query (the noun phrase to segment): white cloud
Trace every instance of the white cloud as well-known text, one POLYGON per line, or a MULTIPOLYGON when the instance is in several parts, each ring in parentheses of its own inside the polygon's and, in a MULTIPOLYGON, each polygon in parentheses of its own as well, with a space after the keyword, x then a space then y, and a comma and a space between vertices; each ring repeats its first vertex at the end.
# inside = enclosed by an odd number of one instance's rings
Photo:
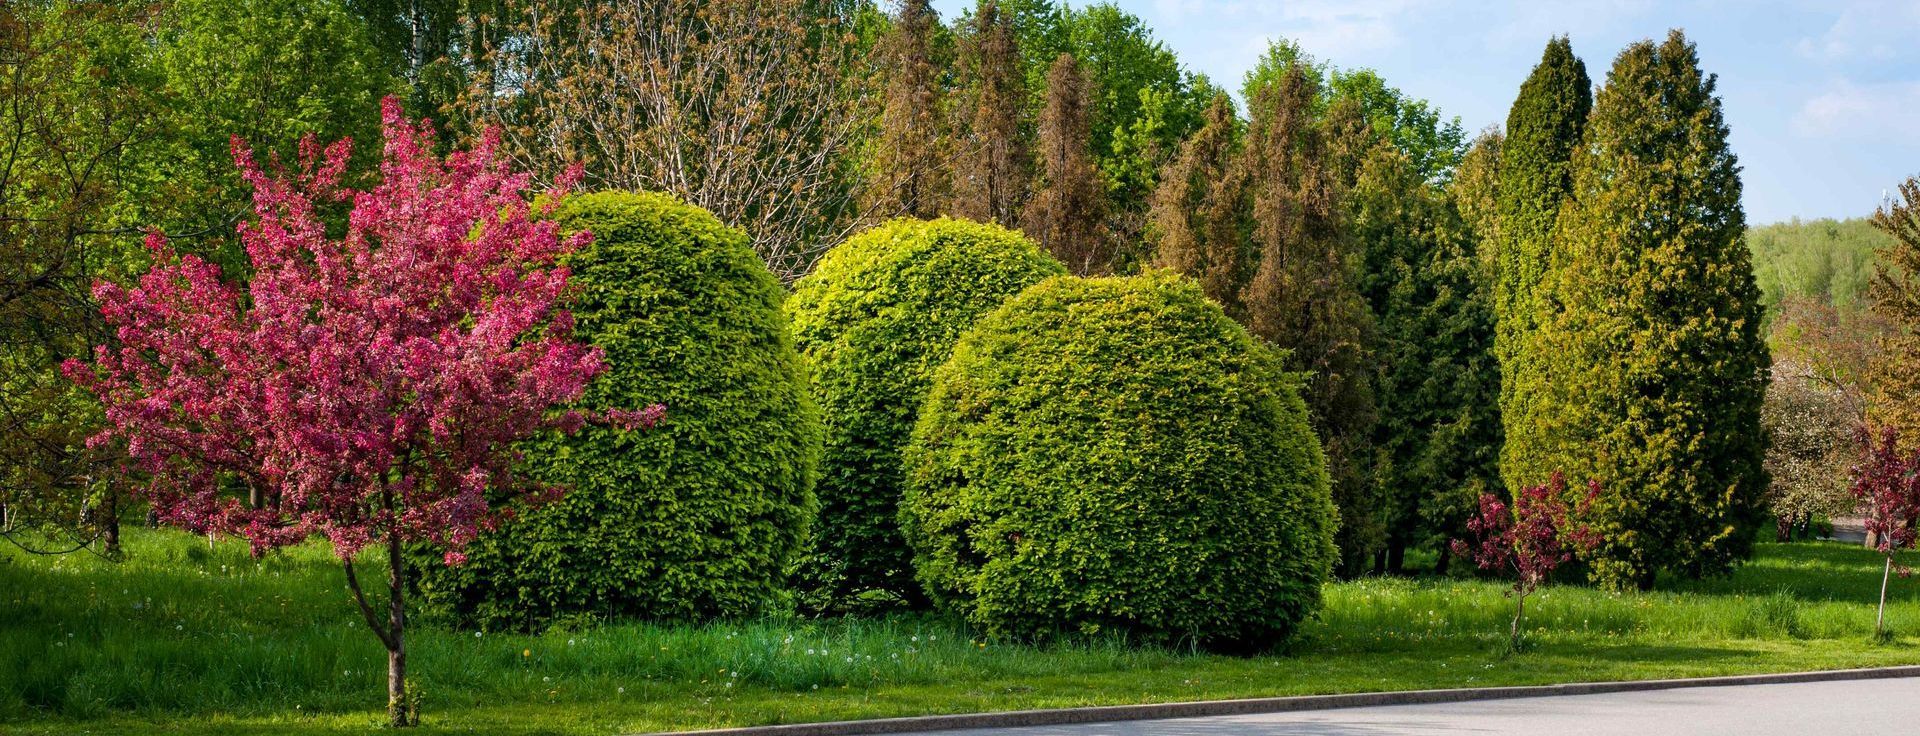
POLYGON ((1904 136, 1920 126, 1920 81, 1903 81, 1863 84, 1840 79, 1827 91, 1805 101, 1790 123, 1795 135, 1813 138, 1862 138, 1882 135, 1904 136))
POLYGON ((1920 3, 1904 2, 1873 2, 1847 6, 1826 30, 1818 36, 1802 37, 1794 47, 1801 56, 1815 61, 1832 63, 1886 61, 1911 53, 1914 35, 1920 34, 1920 3))

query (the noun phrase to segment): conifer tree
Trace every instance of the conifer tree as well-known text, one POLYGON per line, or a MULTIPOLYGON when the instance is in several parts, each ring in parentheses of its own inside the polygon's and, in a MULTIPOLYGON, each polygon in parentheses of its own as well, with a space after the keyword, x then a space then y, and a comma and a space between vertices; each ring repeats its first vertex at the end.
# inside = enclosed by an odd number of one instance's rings
POLYGON ((1157 187, 1151 200, 1149 232, 1155 243, 1154 265, 1184 273, 1200 282, 1207 297, 1222 305, 1230 316, 1243 319, 1239 296, 1251 271, 1245 251, 1247 242, 1245 186, 1234 163, 1238 141, 1238 122, 1231 103, 1225 94, 1218 94, 1206 110, 1203 125, 1183 145, 1157 187))
POLYGON ((933 57, 932 33, 938 19, 928 0, 904 0, 878 51, 884 61, 886 80, 880 126, 871 157, 870 170, 862 198, 863 209, 871 216, 933 218, 944 201, 949 183, 943 160, 940 73, 933 57))
POLYGON ((1912 177, 1899 186, 1900 199, 1885 202, 1870 220, 1875 227, 1893 237, 1893 242, 1879 251, 1879 264, 1870 287, 1873 308, 1892 328, 1883 339, 1875 361, 1875 409, 1878 421, 1893 428, 1910 443, 1920 436, 1920 177, 1912 177))
POLYGON ((969 118, 954 164, 952 214, 974 220, 1014 226, 1026 197, 1030 174, 1029 153, 1020 123, 1026 96, 1020 54, 1011 18, 1001 12, 997 0, 985 0, 972 19, 971 35, 963 47, 963 67, 968 83, 969 118))
POLYGON ((1583 62, 1573 54, 1569 39, 1562 37, 1551 39, 1510 110, 1499 172, 1497 210, 1501 227, 1495 257, 1497 277, 1494 300, 1498 323, 1496 350, 1502 373, 1501 406, 1507 434, 1502 456, 1503 475, 1509 488, 1523 488, 1545 483, 1552 469, 1541 470, 1529 457, 1541 452, 1533 436, 1521 429, 1535 409, 1527 391, 1539 382, 1529 374, 1538 358, 1524 353, 1525 335, 1532 329, 1539 300, 1536 291, 1552 255, 1554 226, 1571 185, 1570 160, 1580 141, 1592 107, 1591 84, 1583 62), (1538 472, 1519 473, 1524 466, 1538 472))
MULTIPOLYGON (((1768 484, 1761 410, 1771 362, 1760 332, 1763 311, 1744 240, 1741 182, 1713 76, 1702 73, 1694 45, 1675 29, 1661 45, 1647 40, 1631 45, 1617 57, 1573 160, 1572 197, 1560 216, 1550 271, 1542 285, 1558 308, 1544 311, 1521 351, 1537 356, 1522 388, 1532 401, 1517 425, 1532 441, 1507 478, 1547 477, 1554 471, 1598 482, 1601 490, 1587 521, 1603 540, 1589 558, 1593 578, 1610 588, 1650 587, 1660 571, 1696 576, 1724 571, 1750 554, 1756 528, 1764 522, 1763 498, 1768 484)), ((1519 150, 1517 134, 1508 140, 1509 165, 1519 150)))
POLYGON ((1252 244, 1259 252, 1256 270, 1241 295, 1250 331, 1288 351, 1289 368, 1311 372, 1304 396, 1327 455, 1334 498, 1342 519, 1337 539, 1345 572, 1358 572, 1380 546, 1384 533, 1374 485, 1368 477, 1370 433, 1376 420, 1368 345, 1372 338, 1372 317, 1354 282, 1355 242, 1344 229, 1337 176, 1327 164, 1327 148, 1312 116, 1315 84, 1296 67, 1255 92, 1247 141, 1235 166, 1250 189, 1252 244))
POLYGON ((1447 186, 1449 197, 1470 231, 1480 270, 1479 279, 1487 291, 1490 307, 1497 271, 1497 252, 1500 240, 1499 193, 1499 169, 1505 137, 1498 127, 1489 127, 1473 141, 1457 166, 1447 186))
POLYGON ((1111 265, 1111 248, 1102 220, 1105 208, 1103 183, 1089 152, 1091 89, 1083 69, 1071 54, 1060 54, 1048 72, 1046 104, 1039 122, 1040 182, 1032 200, 1027 205, 1022 222, 1023 230, 1078 275, 1105 274, 1111 265))
POLYGON ((1386 525, 1386 546, 1375 567, 1384 572, 1401 572, 1407 549, 1428 544, 1448 558, 1448 540, 1464 536, 1478 497, 1499 488, 1497 464, 1501 433, 1497 409, 1498 375, 1492 354, 1494 326, 1490 303, 1475 255, 1473 234, 1444 190, 1425 181, 1416 161, 1383 138, 1367 153, 1346 199, 1351 231, 1365 253, 1358 285, 1377 321, 1374 345, 1379 419, 1373 441, 1380 459, 1373 476, 1379 488, 1386 525))

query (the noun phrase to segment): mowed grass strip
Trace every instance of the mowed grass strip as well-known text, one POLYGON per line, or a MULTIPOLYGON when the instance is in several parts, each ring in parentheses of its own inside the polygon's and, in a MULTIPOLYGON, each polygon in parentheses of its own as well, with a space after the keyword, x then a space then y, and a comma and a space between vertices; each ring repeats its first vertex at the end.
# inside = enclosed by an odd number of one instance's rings
MULTIPOLYGON (((480 634, 422 624, 409 634, 411 670, 423 700, 425 732, 601 734, 974 711, 1427 688, 1700 676, 1920 663, 1920 583, 1896 579, 1887 616, 1898 637, 1887 645, 1870 641, 1880 559, 1869 551, 1839 544, 1762 545, 1757 558, 1730 577, 1694 582, 1664 579, 1658 593, 1613 595, 1575 586, 1551 587, 1529 602, 1530 649, 1501 657, 1511 605, 1502 583, 1461 578, 1367 579, 1328 586, 1326 608, 1285 651, 1245 658, 1136 646, 1113 636, 1035 648, 982 639, 957 622, 934 617, 836 621, 768 620, 686 625, 624 623, 553 630, 539 635, 480 634)), ((242 543, 215 543, 178 532, 128 531, 129 561, 112 563, 87 554, 40 558, 9 551, 0 563, 0 733, 343 733, 363 731, 382 722, 384 651, 351 609, 337 564, 315 544, 253 560, 242 543)))

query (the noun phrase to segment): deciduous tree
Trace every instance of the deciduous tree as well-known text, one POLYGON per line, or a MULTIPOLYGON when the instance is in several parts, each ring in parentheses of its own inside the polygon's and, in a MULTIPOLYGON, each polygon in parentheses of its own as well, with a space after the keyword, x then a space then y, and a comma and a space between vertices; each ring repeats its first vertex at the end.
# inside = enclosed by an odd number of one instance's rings
POLYGON ((1456 540, 1451 544, 1456 553, 1475 561, 1482 569, 1510 571, 1516 578, 1510 594, 1517 602, 1510 630, 1509 648, 1519 648, 1526 598, 1548 580, 1556 568, 1597 545, 1598 537, 1582 520, 1601 491, 1597 482, 1589 481, 1584 493, 1571 505, 1563 474, 1553 473, 1547 483, 1521 490, 1510 507, 1494 494, 1481 495, 1477 514, 1466 523, 1474 541, 1456 540))
POLYGON ((748 232, 755 248, 778 277, 789 282, 805 273, 818 255, 860 224, 848 167, 866 126, 860 88, 850 82, 854 40, 842 6, 831 0, 790 0, 579 3, 572 0, 514 0, 516 15, 527 20, 508 30, 490 70, 477 76, 465 106, 472 119, 504 125, 507 151, 521 164, 544 175, 555 175, 577 161, 585 164, 585 181, 599 188, 668 192, 748 232))
POLYGON ((131 262, 113 233, 135 149, 158 135, 164 108, 146 64, 156 9, 145 5, 37 2, 0 5, 0 151, 0 271, 0 537, 34 552, 68 552, 91 546, 110 554, 117 550, 117 487, 112 448, 87 448, 85 440, 102 426, 97 403, 60 375, 59 365, 108 337, 87 289, 95 275, 114 272, 131 262))
MULTIPOLYGON (((418 719, 406 689, 407 578, 402 545, 416 541, 442 546, 449 565, 500 510, 494 498, 545 491, 516 477, 512 442, 543 426, 577 427, 586 417, 550 409, 578 397, 602 366, 601 352, 571 339, 571 317, 560 305, 569 275, 553 261, 581 239, 559 237, 556 223, 536 217, 531 177, 509 169, 490 134, 474 149, 437 159, 429 131, 406 120, 392 98, 384 103, 385 151, 378 184, 361 192, 342 186, 350 144, 303 143, 298 170, 267 173, 237 139, 233 157, 254 191, 255 219, 240 228, 254 274, 245 288, 223 281, 219 269, 195 255, 176 256, 158 233, 147 239, 157 265, 130 285, 101 282, 94 290, 117 341, 97 348, 91 365, 70 359, 65 371, 104 402, 109 426, 94 441, 122 443, 147 482, 141 491, 162 521, 198 532, 243 535, 257 553, 324 535, 340 558, 354 602, 388 651, 390 724, 410 725, 418 719), (382 613, 360 585, 356 563, 368 548, 385 550, 388 592, 382 613), (343 237, 331 237, 315 209, 323 202, 344 200, 354 207, 343 237), (230 488, 248 489, 247 499, 228 494, 230 488)), ((645 424, 658 415, 657 408, 612 418, 645 424)))
POLYGON ((1904 577, 1907 573, 1905 567, 1896 565, 1895 557, 1900 550, 1913 548, 1916 541, 1916 519, 1920 519, 1920 452, 1902 450, 1899 429, 1886 427, 1868 440, 1863 457, 1852 473, 1851 493, 1865 514, 1864 525, 1872 546, 1884 556, 1883 575, 1876 624, 1876 637, 1884 637, 1886 594, 1891 575, 1897 568, 1904 577))

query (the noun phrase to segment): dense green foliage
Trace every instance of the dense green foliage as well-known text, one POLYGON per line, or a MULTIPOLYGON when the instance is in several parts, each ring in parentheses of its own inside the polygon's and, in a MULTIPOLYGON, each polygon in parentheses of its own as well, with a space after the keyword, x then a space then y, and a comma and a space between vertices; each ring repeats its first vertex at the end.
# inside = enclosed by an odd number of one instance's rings
POLYGON ((1287 72, 1296 68, 1309 77, 1319 92, 1314 103, 1314 115, 1324 116, 1330 108, 1342 102, 1350 103, 1374 133, 1387 139, 1408 156, 1424 180, 1441 180, 1447 178, 1465 150, 1465 134, 1458 118, 1447 120, 1428 101, 1414 98, 1387 84, 1374 70, 1363 68, 1343 69, 1310 56, 1296 43, 1284 39, 1270 41, 1267 50, 1245 77, 1242 87, 1244 98, 1252 101, 1261 87, 1279 83, 1287 72))
POLYGON ((849 610, 922 599, 895 518, 901 491, 899 451, 906 444, 936 368, 947 359, 960 335, 978 319, 1024 288, 1066 270, 1021 234, 998 226, 946 219, 929 221, 898 220, 860 234, 830 251, 811 275, 797 283, 787 306, 797 344, 812 367, 812 392, 825 414, 826 443, 819 494, 822 506, 815 529, 813 550, 800 569, 798 582, 805 608, 823 610, 849 610))
POLYGON ((1031 639, 1067 633, 1122 632, 1142 640, 1214 647, 1258 647, 1284 640, 1320 606, 1321 586, 1333 561, 1333 515, 1322 456, 1298 393, 1299 378, 1283 371, 1278 353, 1260 344, 1203 296, 1199 285, 1167 271, 1134 277, 1094 279, 1055 278, 1022 292, 968 331, 936 377, 905 457, 908 488, 901 515, 922 580, 934 596, 992 635, 1031 639))
POLYGON ((163 6, 156 42, 156 70, 165 112, 158 127, 159 137, 141 147, 139 181, 129 187, 130 221, 144 227, 164 223, 170 231, 206 231, 223 237, 251 204, 232 159, 228 140, 235 135, 261 151, 279 151, 290 157, 301 137, 311 135, 323 143, 349 137, 359 142, 356 159, 365 166, 378 158, 378 103, 382 96, 402 89, 369 36, 369 29, 338 0, 171 0, 163 6))
POLYGON ((1777 310, 1783 300, 1794 297, 1808 297, 1845 309, 1856 309, 1863 305, 1877 260, 1875 252, 1893 243, 1892 239, 1863 217, 1844 220, 1823 219, 1808 221, 1795 220, 1748 228, 1747 239, 1756 278, 1769 312, 1777 310))
POLYGON ((1375 316, 1359 288, 1362 245, 1348 228, 1343 192, 1348 167, 1327 164, 1336 154, 1364 137, 1352 105, 1338 105, 1348 126, 1327 125, 1311 116, 1317 83, 1302 68, 1290 68, 1277 83, 1259 89, 1251 104, 1252 119, 1229 178, 1245 182, 1250 246, 1258 256, 1240 296, 1246 326, 1255 336, 1283 349, 1285 367, 1308 375, 1303 392, 1312 425, 1325 451, 1333 498, 1340 515, 1337 540, 1343 574, 1357 574, 1372 562, 1386 538, 1377 484, 1372 479, 1374 425, 1377 418, 1374 385, 1375 316))
MULTIPOLYGON (((1746 249, 1737 162, 1730 150, 1715 78, 1701 72, 1694 46, 1676 30, 1659 46, 1649 41, 1632 44, 1615 60, 1573 163, 1572 204, 1561 215, 1551 271, 1545 285, 1559 309, 1545 312, 1523 349, 1534 354, 1542 373, 1526 412, 1509 423, 1508 481, 1543 478, 1558 470, 1576 480, 1596 479, 1603 490, 1588 521, 1604 540, 1590 560, 1594 578, 1610 587, 1650 586, 1660 570, 1695 576, 1724 571, 1749 555, 1767 487, 1761 410, 1770 359, 1760 331, 1763 314, 1746 249), (1530 441, 1515 450, 1516 434, 1530 441)), ((1509 137, 1508 155, 1519 150, 1509 137)))
POLYGON ((1498 374, 1491 351, 1494 327, 1489 295, 1480 276, 1473 234, 1446 193, 1425 185, 1414 162, 1391 145, 1378 145, 1368 157, 1348 198, 1354 235, 1363 245, 1364 273, 1358 286, 1376 316, 1377 405, 1380 418, 1373 438, 1380 457, 1373 478, 1380 487, 1387 534, 1385 568, 1398 573, 1408 547, 1427 546, 1445 550, 1450 539, 1465 538, 1464 523, 1481 494, 1499 489, 1497 463, 1501 432, 1497 410, 1498 374))
POLYGON ((0 98, 7 108, 0 135, 0 251, 0 416, 0 533, 22 542, 16 531, 51 537, 30 543, 60 550, 94 538, 111 550, 118 498, 111 448, 86 448, 83 441, 100 427, 98 406, 58 373, 57 364, 108 338, 88 289, 95 278, 126 280, 146 263, 139 235, 150 227, 166 231, 181 250, 216 257, 232 275, 243 273, 230 238, 234 221, 251 207, 232 160, 230 141, 236 135, 257 150, 291 156, 301 135, 373 137, 379 95, 397 84, 379 65, 356 18, 334 0, 177 0, 149 3, 109 3, 33 0, 0 6, 0 98))
POLYGON ((536 478, 568 489, 559 500, 530 509, 472 545, 465 566, 422 565, 425 599, 487 629, 522 628, 568 614, 615 615, 670 619, 750 615, 776 608, 786 572, 801 552, 812 514, 821 434, 819 414, 805 388, 805 372, 781 312, 782 289, 736 229, 726 227, 709 214, 665 195, 610 192, 570 197, 556 215, 565 230, 594 232, 593 244, 567 257, 578 289, 574 308, 578 337, 604 349, 609 370, 597 378, 579 404, 589 409, 636 409, 658 402, 668 407, 663 422, 646 432, 601 425, 529 442, 524 449, 536 478))
POLYGON ((1558 215, 1572 184, 1570 161, 1583 136, 1592 105, 1591 83, 1583 62, 1574 55, 1567 37, 1551 40, 1510 110, 1500 154, 1495 203, 1499 230, 1496 243, 1494 307, 1497 318, 1496 352, 1502 371, 1501 408, 1507 438, 1502 453, 1502 474, 1509 488, 1523 488, 1545 482, 1551 470, 1542 470, 1534 457, 1543 451, 1534 435, 1527 431, 1540 409, 1536 405, 1543 378, 1538 363, 1551 357, 1529 353, 1526 346, 1545 299, 1537 291, 1554 255, 1553 237, 1558 215))

